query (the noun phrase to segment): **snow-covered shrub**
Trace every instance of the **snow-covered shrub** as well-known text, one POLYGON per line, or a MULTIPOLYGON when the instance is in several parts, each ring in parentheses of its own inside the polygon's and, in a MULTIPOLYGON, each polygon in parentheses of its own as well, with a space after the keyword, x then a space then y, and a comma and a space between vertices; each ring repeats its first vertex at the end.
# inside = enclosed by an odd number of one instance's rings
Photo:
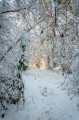
POLYGON ((0 81, 0 116, 3 117, 5 116, 5 111, 8 110, 8 105, 13 104, 17 104, 17 101, 18 103, 21 97, 21 95, 20 95, 22 91, 21 90, 22 85, 21 87, 21 81, 15 77, 11 78, 10 76, 10 78, 4 77, 2 78, 1 76, 0 81))
POLYGON ((0 30, 0 116, 3 117, 5 116, 6 112, 6 110, 8 110, 10 104, 17 104, 20 100, 21 97, 23 97, 23 102, 24 100, 24 92, 23 94, 24 90, 23 91, 24 87, 24 84, 23 86, 22 78, 19 78, 17 72, 18 74, 17 63, 17 59, 20 47, 20 38, 19 40, 22 30, 21 28, 20 30, 20 25, 22 29, 23 28, 22 24, 22 20, 20 15, 20 19, 19 21, 19 16, 17 16, 17 13, 12 13, 14 14, 8 13, 10 12, 2 14, 2 12, 7 11, 7 6, 9 10, 10 9, 9 5, 6 0, 4 7, 2 4, 3 1, 0 1, 0 27, 1 25, 0 30))
MULTIPOLYGON (((70 80, 70 81, 73 85, 75 87, 71 87, 73 88, 69 91, 73 94, 79 96, 79 52, 77 52, 72 59, 70 63, 70 67, 72 71, 73 76, 72 77, 70 80)), ((70 77, 70 76, 69 75, 69 77, 70 77)))
MULTIPOLYGON (((78 96, 79 99, 79 13, 78 15, 79 7, 79 1, 75 0, 73 0, 72 5, 72 9, 68 9, 67 7, 67 3, 66 1, 62 3, 60 8, 59 5, 56 12, 56 18, 57 26, 55 26, 56 37, 54 41, 55 42, 55 46, 54 57, 58 63, 60 66, 61 64, 62 69, 61 70, 65 72, 68 77, 69 75, 69 81, 66 81, 65 88, 66 89, 68 90, 69 94, 74 96, 78 96)), ((79 105, 78 106, 79 108, 79 105)))

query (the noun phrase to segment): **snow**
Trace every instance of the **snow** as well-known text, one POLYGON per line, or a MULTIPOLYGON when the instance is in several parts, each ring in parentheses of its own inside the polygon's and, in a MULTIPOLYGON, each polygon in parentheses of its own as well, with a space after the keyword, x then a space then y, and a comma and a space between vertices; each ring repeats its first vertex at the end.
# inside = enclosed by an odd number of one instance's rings
POLYGON ((8 114, 2 119, 0 117, 0 120, 79 120, 79 112, 77 108, 77 103, 78 101, 76 97, 71 100, 66 91, 63 90, 61 85, 64 80, 65 80, 64 75, 63 77, 61 73, 58 74, 57 72, 45 70, 28 70, 23 73, 23 77, 25 88, 25 104, 23 109, 19 109, 18 112, 16 106, 12 105, 10 106, 10 110, 8 114))

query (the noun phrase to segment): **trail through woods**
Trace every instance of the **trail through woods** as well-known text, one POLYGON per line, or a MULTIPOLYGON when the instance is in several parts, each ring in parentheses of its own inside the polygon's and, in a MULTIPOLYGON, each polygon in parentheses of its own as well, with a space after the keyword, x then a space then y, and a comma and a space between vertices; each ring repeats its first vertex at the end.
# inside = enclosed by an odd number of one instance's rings
POLYGON ((67 92, 63 90, 61 86, 62 82, 63 80, 64 82, 64 77, 62 75, 55 72, 50 71, 30 70, 29 70, 24 73, 23 72, 23 77, 25 88, 25 102, 24 109, 17 110, 16 106, 12 105, 10 106, 10 110, 4 118, 0 120, 79 120, 79 113, 77 107, 77 98, 73 98, 71 101, 70 98, 67 94, 67 92))

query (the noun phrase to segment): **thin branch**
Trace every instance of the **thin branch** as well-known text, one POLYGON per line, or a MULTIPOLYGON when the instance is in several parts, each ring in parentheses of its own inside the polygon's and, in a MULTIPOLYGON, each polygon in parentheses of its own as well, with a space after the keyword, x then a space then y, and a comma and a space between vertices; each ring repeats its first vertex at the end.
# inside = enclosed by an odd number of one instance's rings
POLYGON ((13 12, 19 12, 19 11, 27 9, 25 6, 24 8, 13 10, 9 10, 1 12, 1 14, 3 14, 13 12))
MULTIPOLYGON (((7 53, 14 47, 11 46, 2 57, 1 56, 0 63, 4 58, 6 54, 7 56, 7 53)), ((20 40, 19 38, 18 41, 17 40, 16 45, 20 40)))

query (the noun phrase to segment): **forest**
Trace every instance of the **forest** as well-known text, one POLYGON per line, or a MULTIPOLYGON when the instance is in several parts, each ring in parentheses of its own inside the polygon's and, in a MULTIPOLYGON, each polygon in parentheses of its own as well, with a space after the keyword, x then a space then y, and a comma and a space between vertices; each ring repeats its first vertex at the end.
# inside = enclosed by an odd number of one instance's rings
POLYGON ((79 0, 0 0, 0 120, 79 120, 79 0))

